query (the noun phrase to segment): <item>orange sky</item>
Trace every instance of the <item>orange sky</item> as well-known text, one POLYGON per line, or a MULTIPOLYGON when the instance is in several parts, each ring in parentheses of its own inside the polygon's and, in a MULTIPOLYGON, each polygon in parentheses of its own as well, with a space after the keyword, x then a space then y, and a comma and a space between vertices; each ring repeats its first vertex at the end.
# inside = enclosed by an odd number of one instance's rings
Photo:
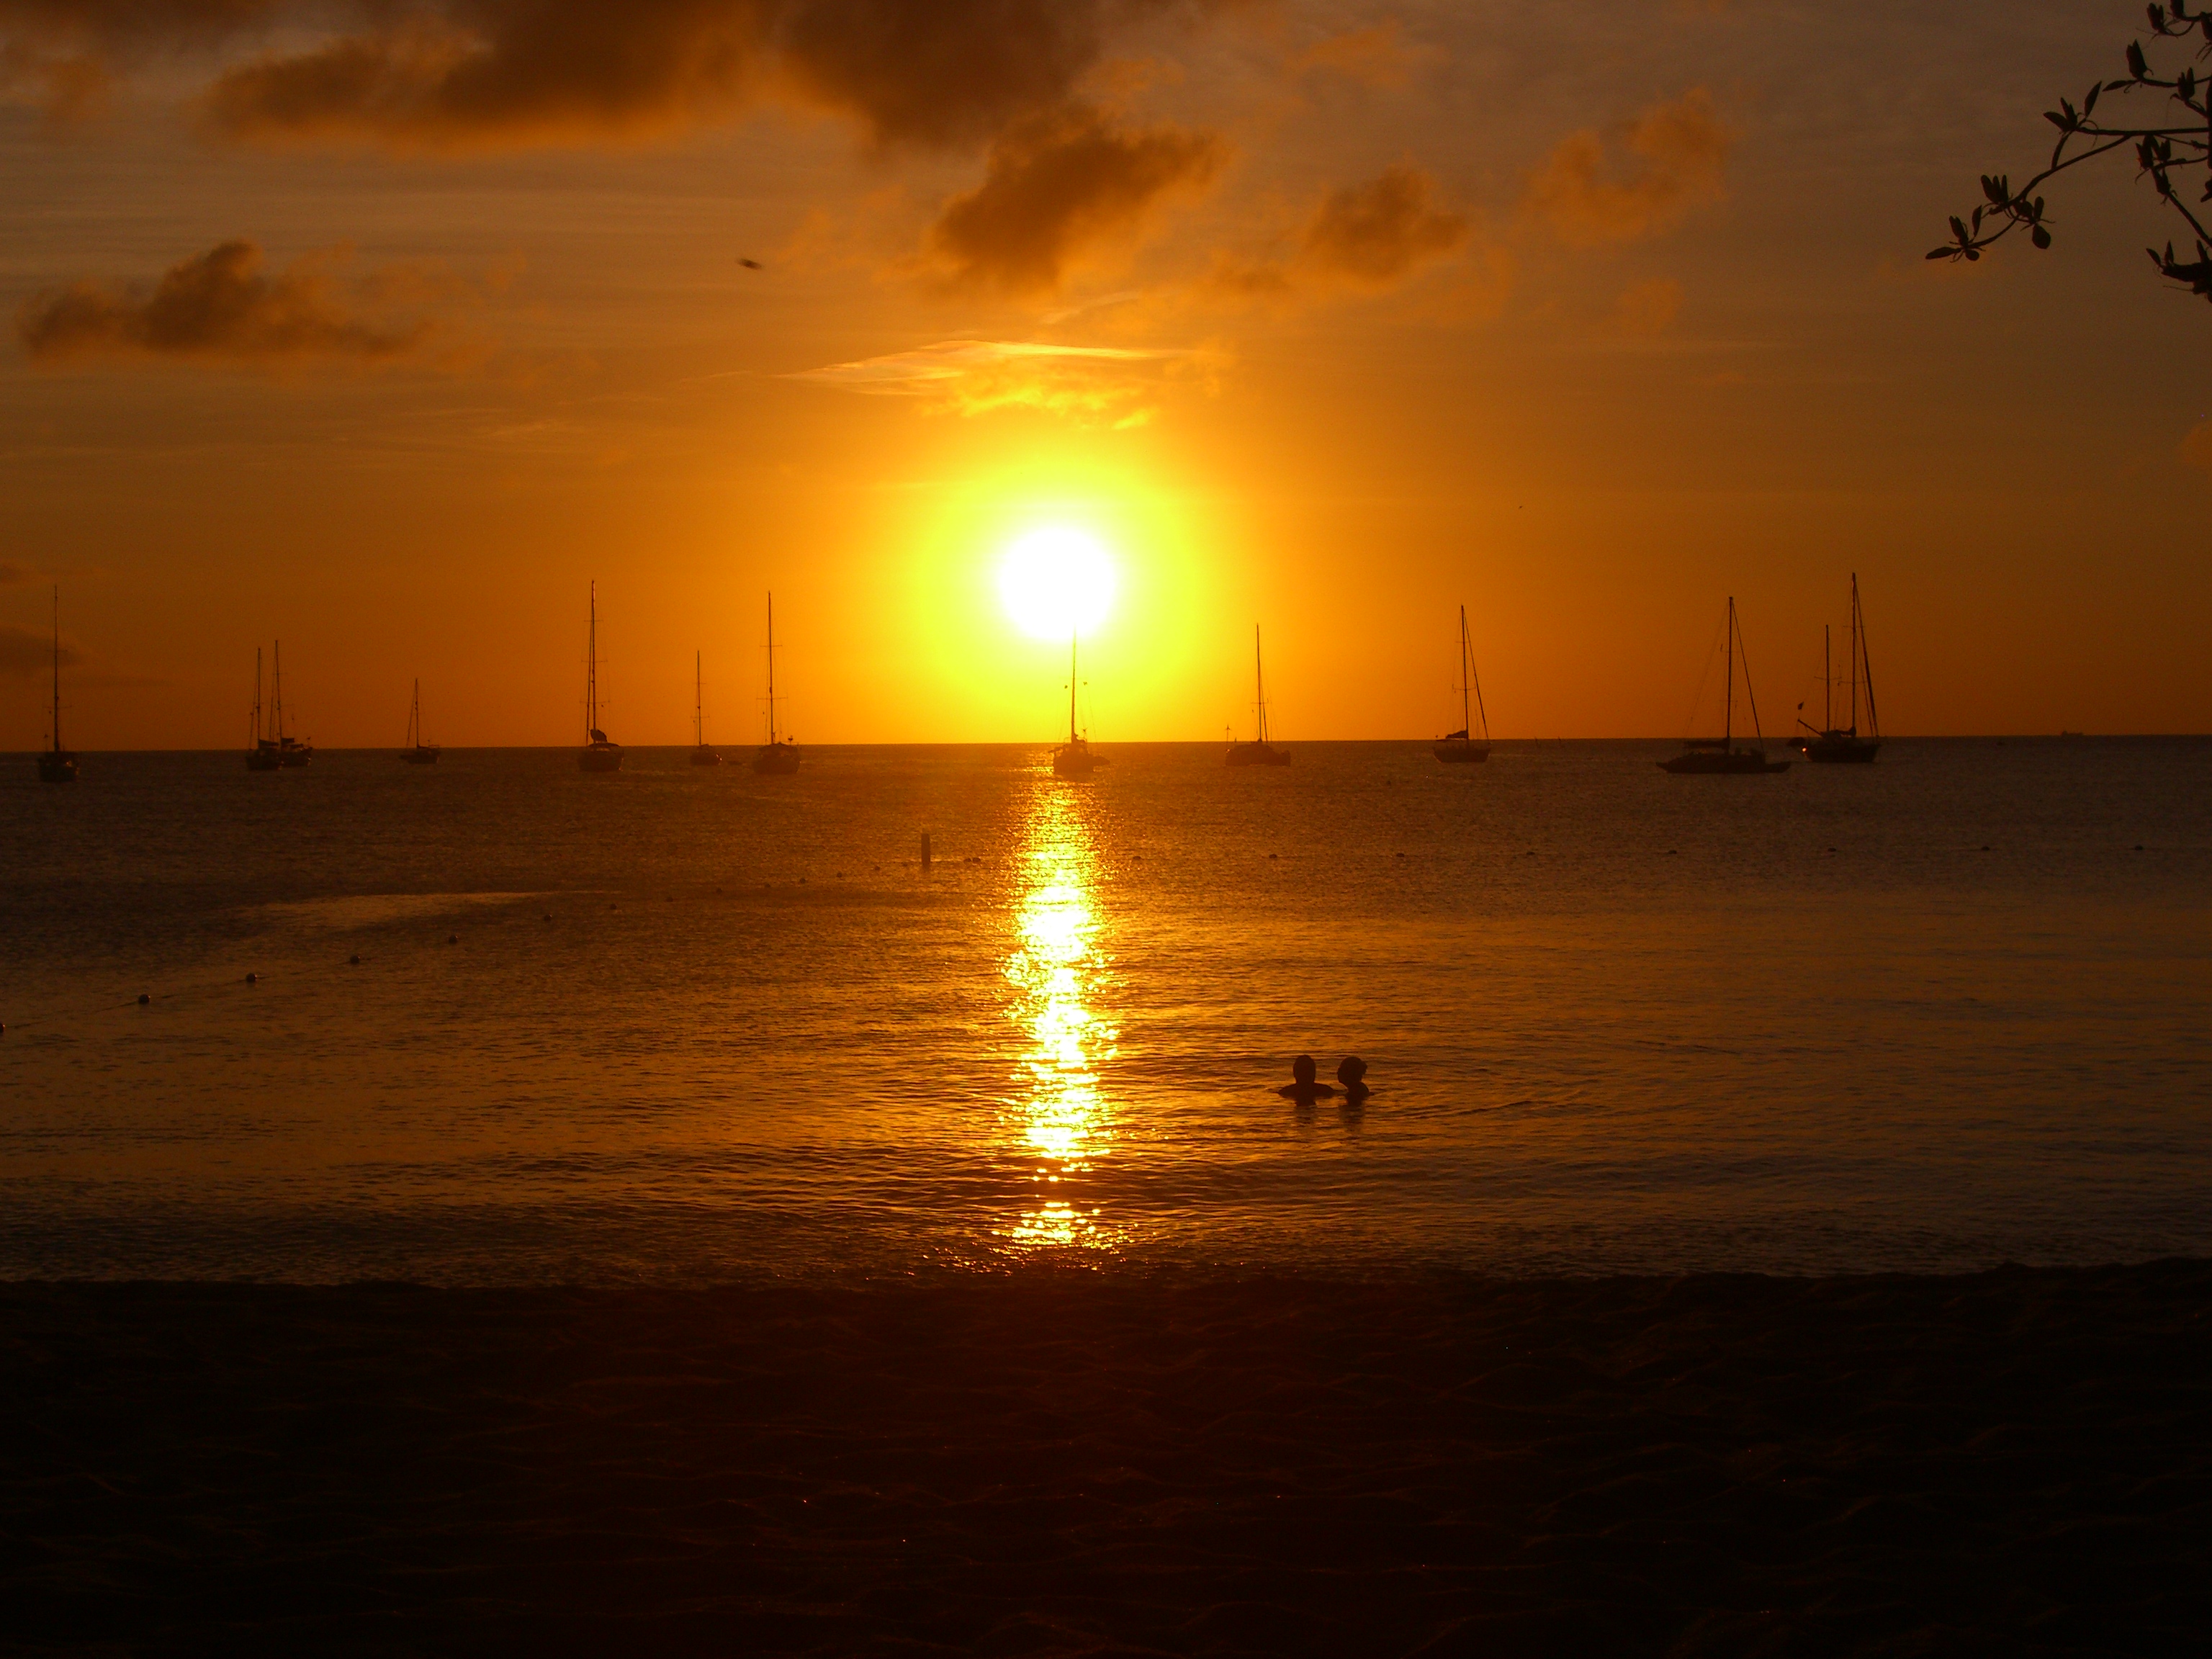
POLYGON ((993 581, 1006 540, 1040 522, 1088 526, 1120 555, 1120 600, 1085 652, 1091 730, 1099 739, 1204 738, 1249 720, 1250 627, 1265 628, 1277 736, 1420 737, 1454 725, 1454 607, 1467 603, 1493 728, 1501 735, 1681 735, 1728 592, 1737 595, 1770 733, 1816 688, 1822 623, 1843 623, 1850 571, 1863 583, 1886 727, 1898 732, 2212 730, 2206 507, 2212 502, 2212 309, 2157 281, 2140 250, 2173 231, 2123 166, 2057 182, 2054 251, 2008 245, 1972 269, 1923 261, 1984 169, 2029 173, 2047 140, 2039 111, 2117 67, 2139 6, 2032 3, 1988 21, 1912 3, 1804 14, 1759 3, 1554 8, 1241 0, 0 0, 0 746, 40 741, 47 585, 62 584, 70 740, 87 749, 241 743, 256 645, 280 636, 302 727, 325 745, 396 745, 418 674, 431 738, 453 744, 569 743, 579 730, 586 582, 599 582, 607 729, 633 744, 689 741, 693 650, 705 652, 710 737, 756 739, 763 593, 777 592, 780 689, 802 743, 1048 738, 1060 715, 1065 656, 1007 623, 993 581))

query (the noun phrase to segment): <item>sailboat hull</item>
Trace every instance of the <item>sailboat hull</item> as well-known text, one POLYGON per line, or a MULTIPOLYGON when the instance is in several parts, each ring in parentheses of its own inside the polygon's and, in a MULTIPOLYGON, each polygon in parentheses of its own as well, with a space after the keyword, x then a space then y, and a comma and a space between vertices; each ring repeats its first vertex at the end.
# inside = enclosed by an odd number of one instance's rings
POLYGON ((695 767, 714 767, 723 764, 723 757, 710 746, 701 745, 694 749, 690 757, 690 764, 695 767))
POLYGON ((1087 744, 1077 743, 1055 748, 1053 757, 1053 769, 1055 776, 1063 779, 1086 779, 1091 776, 1097 762, 1088 750, 1087 744))
POLYGON ((50 750, 39 756, 38 769, 40 781, 50 783, 76 781, 78 772, 78 757, 72 752, 62 750, 50 750))
POLYGON ((607 774, 620 771, 623 762, 622 750, 613 744, 592 744, 580 750, 578 756, 580 769, 586 773, 607 774))
POLYGON ((1291 763, 1291 755, 1287 750, 1266 743, 1248 743, 1232 742, 1224 755, 1224 764, 1231 767, 1286 766, 1291 763))
POLYGON ((790 775, 797 774, 800 769, 800 754, 795 743, 783 742, 761 745, 756 751, 751 768, 757 775, 790 775))
POLYGON ((1487 745, 1463 739, 1447 739, 1437 741, 1432 747, 1432 754, 1441 763, 1454 764, 1485 763, 1489 758, 1490 750, 1487 745))
POLYGON ((1816 763, 1870 763, 1875 760, 1881 745, 1881 739, 1856 738, 1844 733, 1824 733, 1801 740, 1797 745, 1808 761, 1816 763))
POLYGON ((419 765, 436 763, 440 757, 441 750, 434 746, 418 746, 401 751, 403 760, 410 764, 419 765))

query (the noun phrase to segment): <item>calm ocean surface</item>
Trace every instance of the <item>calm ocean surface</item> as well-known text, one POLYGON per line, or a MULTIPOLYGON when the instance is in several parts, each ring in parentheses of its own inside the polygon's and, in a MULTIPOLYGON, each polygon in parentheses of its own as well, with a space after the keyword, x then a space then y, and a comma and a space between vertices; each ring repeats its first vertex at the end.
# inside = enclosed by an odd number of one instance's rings
POLYGON ((252 776, 234 754, 91 755, 76 787, 43 787, 17 757, 0 787, 0 1276, 401 1277, 447 1282, 850 1277, 988 1267, 1037 1255, 1308 1272, 1939 1269, 2212 1252, 2212 740, 1893 741, 1877 764, 1742 779, 1665 776, 1656 743, 1503 744, 1487 767, 1441 768, 1420 744, 1300 744, 1286 770, 1226 771, 1216 746, 1109 746, 1115 764, 1087 785, 1055 782, 1042 749, 816 749, 796 779, 691 769, 682 750, 634 750, 622 775, 582 776, 569 750, 451 751, 433 769, 368 752, 324 753, 306 773, 252 776), (1376 1092, 1362 1111, 1298 1109, 1273 1093, 1298 1052, 1365 1056, 1376 1092))

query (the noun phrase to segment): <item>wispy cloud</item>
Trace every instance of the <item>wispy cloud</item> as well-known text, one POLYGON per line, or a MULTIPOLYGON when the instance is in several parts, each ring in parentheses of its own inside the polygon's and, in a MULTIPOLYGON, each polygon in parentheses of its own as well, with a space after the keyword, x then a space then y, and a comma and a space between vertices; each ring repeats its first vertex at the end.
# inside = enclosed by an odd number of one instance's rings
MULTIPOLYGON (((54 646, 51 635, 9 624, 0 624, 0 676, 19 678, 49 672, 54 660, 54 646)), ((60 648, 60 663, 64 668, 77 665, 84 660, 83 653, 75 646, 64 642, 60 648)))
POLYGON ((1693 208, 1718 200, 1725 194, 1725 162, 1736 134, 1723 122, 1710 92, 1697 87, 1676 100, 1645 110, 1626 133, 1626 148, 1634 160, 1624 169, 1616 166, 1603 138, 1593 129, 1572 133, 1560 142, 1529 179, 1522 205, 1524 216, 1546 225, 1571 246, 1590 246, 1639 240, 1671 228, 1693 208))
POLYGON ((1433 179, 1409 163, 1398 163, 1373 179, 1331 189, 1315 205, 1285 252, 1275 257, 1241 259, 1225 254, 1218 257, 1206 286, 1217 297, 1291 300, 1336 288, 1376 291, 1396 287, 1431 264, 1459 252, 1471 238, 1470 219, 1441 202, 1433 179))
POLYGON ((794 374, 786 378, 860 394, 915 398, 929 411, 972 416, 1009 408, 1031 408, 1083 422, 1125 427, 1141 424, 1155 415, 1160 395, 1170 381, 1212 386, 1224 360, 1214 351, 1081 346, 1013 341, 955 340, 794 374))

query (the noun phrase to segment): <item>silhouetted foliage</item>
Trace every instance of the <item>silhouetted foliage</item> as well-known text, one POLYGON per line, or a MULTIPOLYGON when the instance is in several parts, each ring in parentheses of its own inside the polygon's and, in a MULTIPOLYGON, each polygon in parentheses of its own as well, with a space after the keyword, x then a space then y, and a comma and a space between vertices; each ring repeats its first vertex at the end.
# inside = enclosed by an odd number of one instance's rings
MULTIPOLYGON (((2141 177, 2149 178, 2161 202, 2187 222, 2194 234, 2196 260, 2179 258, 2170 240, 2164 250, 2146 250, 2161 275, 2212 302, 2212 234, 2204 222, 2212 216, 2212 113, 2208 79, 2185 63, 2170 79, 2157 75, 2142 40, 2125 47, 2127 77, 2093 84, 2078 106, 2065 99, 2045 116, 2060 132, 2047 167, 2015 191, 2006 175, 1983 176, 1980 182, 1985 202, 1966 218, 1950 217, 1951 241, 1928 252, 1927 258, 1977 261, 1984 250, 2022 227, 2038 250, 2051 246, 2051 220, 2039 188, 2054 175, 2114 150, 2132 147, 2141 177), (2115 125, 2095 117, 2101 94, 2131 95, 2144 88, 2160 89, 2196 119, 2177 125, 2115 125), (2208 178, 2192 208, 2178 186, 2176 175, 2191 167, 2208 167, 2208 178)), ((2191 14, 2186 0, 2148 6, 2151 49, 2201 34, 2197 59, 2212 58, 2212 7, 2191 14)))

